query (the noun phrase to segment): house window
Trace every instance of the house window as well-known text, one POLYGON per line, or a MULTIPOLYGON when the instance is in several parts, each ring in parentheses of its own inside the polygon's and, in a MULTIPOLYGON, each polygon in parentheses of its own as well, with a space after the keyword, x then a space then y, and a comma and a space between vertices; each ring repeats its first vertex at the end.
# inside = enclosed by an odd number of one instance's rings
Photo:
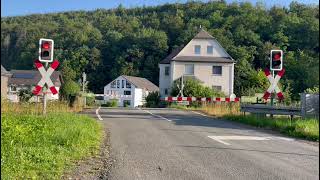
POLYGON ((170 68, 171 67, 167 66, 165 68, 165 75, 168 76, 169 76, 170 68))
POLYGON ((111 88, 116 88, 116 81, 113 81, 111 84, 111 88))
POLYGON ((127 107, 131 105, 131 101, 129 100, 123 100, 123 106, 126 107, 127 107))
POLYGON ((207 54, 213 54, 213 46, 207 46, 207 54))
POLYGON ((131 95, 131 91, 124 91, 124 95, 131 95))
POLYGON ((221 91, 222 90, 222 86, 213 86, 211 87, 215 90, 221 91))
POLYGON ((107 89, 106 94, 109 94, 109 90, 108 91, 107 89))
POLYGON ((222 75, 222 66, 213 66, 212 70, 212 74, 215 75, 222 75))
POLYGON ((130 82, 126 81, 126 88, 131 88, 131 86, 130 82))
POLYGON ((164 92, 165 95, 168 95, 168 89, 165 89, 164 92))
POLYGON ((122 80, 122 88, 124 88, 125 84, 125 80, 122 80))
POLYGON ((199 45, 195 45, 195 49, 193 50, 195 50, 195 54, 200 54, 201 52, 201 46, 199 45))
POLYGON ((117 88, 120 88, 120 80, 117 80, 117 88))
POLYGON ((194 73, 194 65, 192 64, 186 64, 185 67, 185 74, 188 75, 193 75, 194 73))
POLYGON ((14 92, 18 91, 17 90, 16 86, 10 86, 10 91, 14 92))

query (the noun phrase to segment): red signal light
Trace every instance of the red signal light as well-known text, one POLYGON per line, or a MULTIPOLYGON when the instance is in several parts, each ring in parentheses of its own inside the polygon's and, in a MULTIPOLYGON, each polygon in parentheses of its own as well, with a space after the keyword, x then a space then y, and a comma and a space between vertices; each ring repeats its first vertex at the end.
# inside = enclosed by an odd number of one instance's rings
POLYGON ((278 53, 274 55, 274 60, 280 60, 281 56, 281 55, 282 54, 278 53))
POLYGON ((51 48, 50 47, 50 43, 49 42, 45 42, 42 44, 42 48, 47 49, 51 48))

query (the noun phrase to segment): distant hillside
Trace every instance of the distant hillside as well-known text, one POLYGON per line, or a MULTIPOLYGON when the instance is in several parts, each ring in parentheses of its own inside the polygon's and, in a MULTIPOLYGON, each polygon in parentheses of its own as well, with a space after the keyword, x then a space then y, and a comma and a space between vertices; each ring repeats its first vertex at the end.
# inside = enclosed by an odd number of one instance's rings
POLYGON ((289 8, 280 8, 274 7, 268 10, 262 6, 254 6, 249 3, 237 3, 227 4, 223 2, 211 2, 207 3, 195 2, 191 2, 184 4, 168 4, 160 6, 126 9, 120 6, 112 10, 101 9, 89 12, 81 11, 39 15, 1 18, 1 53, 2 65, 8 69, 33 69, 33 60, 37 58, 38 39, 44 37, 54 39, 56 47, 55 58, 63 62, 61 69, 64 74, 64 78, 76 81, 80 78, 82 72, 86 71, 90 82, 89 87, 93 92, 101 93, 104 86, 114 78, 121 74, 145 77, 158 85, 158 62, 179 45, 186 44, 195 34, 200 25, 215 37, 237 62, 235 71, 235 90, 237 95, 247 94, 251 92, 264 91, 262 81, 263 76, 258 76, 256 69, 267 67, 269 62, 268 57, 269 50, 273 48, 282 48, 285 53, 285 63, 286 73, 282 81, 283 89, 297 97, 298 93, 308 88, 319 85, 319 6, 309 6, 297 3, 291 3, 289 8))

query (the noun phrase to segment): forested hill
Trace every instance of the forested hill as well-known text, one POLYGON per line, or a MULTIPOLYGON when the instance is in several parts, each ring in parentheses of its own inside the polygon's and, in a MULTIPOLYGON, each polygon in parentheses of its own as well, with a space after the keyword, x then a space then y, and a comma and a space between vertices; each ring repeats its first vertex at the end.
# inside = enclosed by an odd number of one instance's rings
POLYGON ((168 4, 160 6, 126 9, 121 6, 115 9, 109 10, 99 9, 95 11, 82 11, 12 17, 1 18, 1 63, 8 69, 33 69, 33 61, 37 58, 39 37, 55 39, 55 58, 63 62, 60 68, 64 74, 64 80, 71 80, 78 81, 83 71, 88 73, 89 89, 97 93, 101 93, 104 86, 116 77, 122 74, 145 77, 158 85, 158 62, 164 58, 176 47, 188 43, 197 32, 200 25, 218 40, 228 52, 237 62, 235 71, 235 94, 242 95, 257 91, 263 91, 268 84, 263 74, 258 72, 258 68, 266 68, 269 62, 268 55, 271 48, 282 48, 285 54, 284 65, 286 72, 282 81, 283 88, 289 93, 296 95, 308 88, 319 85, 319 6, 309 6, 293 2, 288 8, 274 7, 267 9, 261 5, 255 6, 249 3, 236 3, 228 4, 224 2, 211 2, 207 3, 195 2, 189 2, 185 4, 168 4))

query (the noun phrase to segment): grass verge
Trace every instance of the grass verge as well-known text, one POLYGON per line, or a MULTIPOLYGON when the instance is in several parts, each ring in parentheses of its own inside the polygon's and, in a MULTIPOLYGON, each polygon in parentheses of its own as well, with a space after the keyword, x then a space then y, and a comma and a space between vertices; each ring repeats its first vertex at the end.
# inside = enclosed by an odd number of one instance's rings
POLYGON ((315 119, 306 119, 296 118, 291 121, 286 117, 276 117, 272 118, 264 117, 258 117, 254 115, 249 115, 245 116, 241 115, 240 110, 240 103, 212 103, 210 104, 205 104, 199 107, 190 107, 172 104, 170 107, 173 108, 185 110, 195 110, 200 111, 208 115, 234 121, 253 126, 262 128, 271 129, 287 135, 291 137, 295 137, 313 141, 319 141, 319 120, 314 118, 315 119))
POLYGON ((95 154, 99 152, 99 148, 101 141, 103 132, 101 124, 88 116, 75 114, 69 112, 49 113, 45 116, 38 115, 31 113, 22 113, 2 112, 1 136, 1 179, 60 179, 65 170, 69 168, 74 162, 87 156, 95 154))
POLYGON ((245 116, 241 115, 224 115, 223 118, 225 119, 234 121, 250 125, 257 127, 266 128, 278 131, 289 136, 294 137, 306 139, 306 140, 319 141, 319 120, 317 119, 303 119, 297 118, 292 120, 291 122, 289 118, 280 118, 276 117, 272 119, 267 117, 258 117, 254 115, 249 115, 245 116))

